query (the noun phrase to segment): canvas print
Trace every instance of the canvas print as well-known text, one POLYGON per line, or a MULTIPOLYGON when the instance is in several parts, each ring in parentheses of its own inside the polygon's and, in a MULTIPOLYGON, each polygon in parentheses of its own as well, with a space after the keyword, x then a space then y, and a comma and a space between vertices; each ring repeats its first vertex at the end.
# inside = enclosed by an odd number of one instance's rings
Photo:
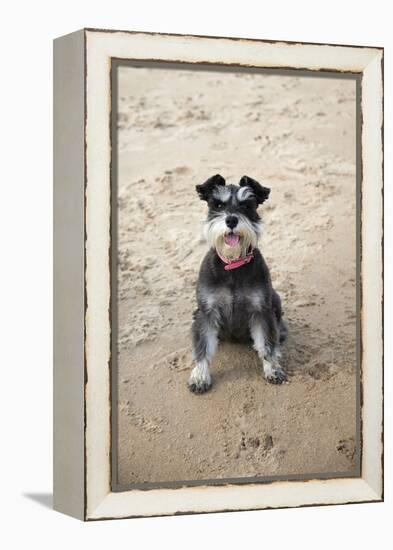
POLYGON ((359 223, 359 94, 357 80, 350 75, 208 67, 120 62, 112 66, 112 415, 112 474, 114 491, 135 487, 174 486, 188 484, 266 482, 277 479, 305 479, 359 476, 360 453, 359 428, 359 247, 356 236, 359 223))

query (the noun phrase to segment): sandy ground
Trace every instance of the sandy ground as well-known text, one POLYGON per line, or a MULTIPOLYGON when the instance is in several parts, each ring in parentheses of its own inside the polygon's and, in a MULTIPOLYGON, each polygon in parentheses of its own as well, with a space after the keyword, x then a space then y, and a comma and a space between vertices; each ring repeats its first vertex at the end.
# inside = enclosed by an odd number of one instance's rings
POLYGON ((351 80, 270 75, 140 69, 125 67, 119 69, 118 140, 119 161, 118 220, 118 480, 119 484, 321 473, 354 471, 356 453, 355 172, 355 83, 351 80), (233 184, 245 173, 272 189, 269 201, 261 208, 266 230, 260 246, 271 270, 273 282, 281 296, 290 334, 285 346, 282 363, 291 376, 287 385, 273 386, 264 381, 256 353, 246 346, 222 343, 212 366, 213 390, 199 397, 190 393, 186 386, 191 366, 190 331, 196 281, 200 262, 207 249, 199 235, 207 206, 195 194, 195 187, 217 171, 233 184))

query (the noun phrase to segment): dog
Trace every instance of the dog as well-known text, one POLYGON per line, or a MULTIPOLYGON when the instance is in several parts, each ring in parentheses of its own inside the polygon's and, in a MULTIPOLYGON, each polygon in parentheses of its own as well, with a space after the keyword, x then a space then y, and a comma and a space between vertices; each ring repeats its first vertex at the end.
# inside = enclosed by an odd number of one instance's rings
POLYGON ((208 203, 208 213, 204 228, 204 236, 210 247, 201 264, 196 290, 197 308, 193 315, 192 332, 192 354, 195 365, 188 380, 188 387, 194 394, 203 394, 211 388, 212 382, 209 368, 220 340, 252 343, 262 363, 265 379, 272 384, 280 384, 287 380, 286 372, 280 366, 280 347, 287 335, 287 328, 282 316, 281 299, 273 288, 268 267, 258 247, 258 243, 262 230, 262 221, 256 209, 269 198, 270 190, 248 176, 243 176, 238 185, 227 185, 223 177, 218 173, 196 188, 199 198, 208 203))

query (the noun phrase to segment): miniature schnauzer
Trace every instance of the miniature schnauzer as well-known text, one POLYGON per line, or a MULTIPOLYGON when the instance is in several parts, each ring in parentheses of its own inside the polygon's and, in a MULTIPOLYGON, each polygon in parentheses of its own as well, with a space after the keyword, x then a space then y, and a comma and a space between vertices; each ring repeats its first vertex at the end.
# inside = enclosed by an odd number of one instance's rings
POLYGON ((193 359, 195 363, 188 384, 189 390, 200 395, 210 389, 212 383, 209 367, 217 348, 218 340, 227 339, 238 342, 251 342, 263 364, 264 375, 267 381, 274 384, 280 384, 286 380, 286 374, 279 364, 280 352, 280 345, 285 339, 287 332, 286 326, 282 318, 281 301, 279 296, 272 286, 269 270, 257 245, 261 233, 262 223, 257 211, 258 206, 268 199, 270 190, 249 177, 244 176, 240 179, 239 186, 225 184, 225 179, 219 175, 215 175, 202 184, 195 186, 200 198, 208 203, 208 215, 204 227, 204 234, 210 248, 202 262, 197 283, 197 306, 192 327, 193 345, 193 359))

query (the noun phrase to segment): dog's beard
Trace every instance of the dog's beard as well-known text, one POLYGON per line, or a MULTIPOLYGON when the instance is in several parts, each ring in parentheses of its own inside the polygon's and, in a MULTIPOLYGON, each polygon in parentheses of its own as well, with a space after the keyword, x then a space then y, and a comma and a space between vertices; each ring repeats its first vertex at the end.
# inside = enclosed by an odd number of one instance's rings
POLYGON ((244 216, 240 215, 237 226, 234 228, 233 233, 239 236, 239 242, 234 247, 227 244, 225 240, 225 235, 229 234, 231 231, 227 226, 225 222, 226 215, 217 216, 205 223, 204 230, 204 236, 209 245, 215 248, 220 255, 230 260, 237 259, 241 257, 245 257, 251 248, 256 248, 262 228, 261 222, 256 223, 251 221, 244 216))

